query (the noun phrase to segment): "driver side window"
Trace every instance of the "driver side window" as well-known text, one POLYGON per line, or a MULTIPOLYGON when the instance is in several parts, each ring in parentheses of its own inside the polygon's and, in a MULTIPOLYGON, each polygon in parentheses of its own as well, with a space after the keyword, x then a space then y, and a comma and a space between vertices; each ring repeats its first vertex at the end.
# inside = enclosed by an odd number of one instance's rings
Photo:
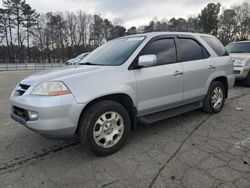
POLYGON ((157 63, 158 65, 162 65, 166 64, 175 63, 177 60, 177 56, 176 49, 175 40, 171 38, 167 38, 169 39, 161 39, 153 42, 147 46, 146 47, 143 51, 141 55, 149 55, 153 54, 157 56, 157 63))

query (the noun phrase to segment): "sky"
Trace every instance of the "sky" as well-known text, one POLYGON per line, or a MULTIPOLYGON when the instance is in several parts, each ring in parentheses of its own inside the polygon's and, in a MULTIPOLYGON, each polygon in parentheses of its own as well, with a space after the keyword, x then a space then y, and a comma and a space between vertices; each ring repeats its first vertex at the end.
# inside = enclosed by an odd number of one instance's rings
POLYGON ((211 2, 220 2, 223 8, 229 8, 234 4, 243 2, 243 0, 26 0, 31 6, 31 7, 36 9, 40 13, 44 13, 50 11, 56 12, 59 11, 73 11, 82 10, 88 13, 101 15, 103 18, 107 18, 113 21, 116 18, 123 20, 122 24, 126 27, 146 25, 156 16, 159 20, 165 19, 169 19, 173 17, 179 18, 180 17, 187 18, 191 16, 197 16, 206 5, 211 2))

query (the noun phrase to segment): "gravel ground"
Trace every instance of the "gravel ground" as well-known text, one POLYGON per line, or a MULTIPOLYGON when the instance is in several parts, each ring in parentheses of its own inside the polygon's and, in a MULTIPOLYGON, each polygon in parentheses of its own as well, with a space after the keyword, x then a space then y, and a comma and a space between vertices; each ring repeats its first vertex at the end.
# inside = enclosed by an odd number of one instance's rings
POLYGON ((133 131, 126 145, 117 153, 111 156, 103 158, 97 157, 91 154, 75 140, 48 140, 9 119, 9 109, 8 96, 19 80, 32 73, 31 71, 19 71, 17 72, 0 72, 0 179, 0 187, 119 187, 190 187, 194 188, 219 187, 250 187, 250 89, 242 86, 236 86, 230 91, 229 98, 226 102, 224 110, 220 113, 215 115, 208 115, 198 111, 192 112, 165 120, 149 126, 143 126, 133 131), (241 107, 244 111, 236 111, 235 107, 241 107))

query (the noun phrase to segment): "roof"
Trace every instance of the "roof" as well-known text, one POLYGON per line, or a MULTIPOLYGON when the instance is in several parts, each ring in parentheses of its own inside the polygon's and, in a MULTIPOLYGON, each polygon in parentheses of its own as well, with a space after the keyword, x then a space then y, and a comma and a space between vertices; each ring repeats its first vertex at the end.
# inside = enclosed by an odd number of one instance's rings
POLYGON ((133 37, 138 36, 138 37, 140 36, 153 37, 161 35, 183 35, 198 36, 211 36, 207 34, 198 33, 186 32, 147 32, 149 33, 144 33, 132 35, 124 36, 127 37, 133 37))

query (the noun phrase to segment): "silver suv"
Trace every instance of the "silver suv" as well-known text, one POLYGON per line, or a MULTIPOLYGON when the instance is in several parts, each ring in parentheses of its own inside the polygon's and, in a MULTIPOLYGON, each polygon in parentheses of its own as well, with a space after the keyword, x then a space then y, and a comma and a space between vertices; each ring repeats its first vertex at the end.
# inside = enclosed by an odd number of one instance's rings
POLYGON ((238 42, 233 42, 227 45, 226 48, 230 55, 233 59, 234 65, 234 73, 236 76, 236 80, 240 80, 244 82, 246 84, 244 85, 250 86, 250 41, 242 41, 238 42))
POLYGON ((122 37, 108 42, 92 52, 77 66, 36 74, 21 81, 16 87, 11 95, 10 100, 12 106, 11 113, 12 118, 32 130, 46 137, 59 138, 78 136, 81 142, 85 144, 90 151, 97 155, 104 156, 114 153, 121 148, 132 129, 136 127, 138 122, 148 124, 173 116, 193 110, 202 108, 206 113, 217 113, 221 111, 228 94, 228 89, 234 85, 233 65, 232 60, 223 46, 215 37, 203 34, 159 32, 122 37))

